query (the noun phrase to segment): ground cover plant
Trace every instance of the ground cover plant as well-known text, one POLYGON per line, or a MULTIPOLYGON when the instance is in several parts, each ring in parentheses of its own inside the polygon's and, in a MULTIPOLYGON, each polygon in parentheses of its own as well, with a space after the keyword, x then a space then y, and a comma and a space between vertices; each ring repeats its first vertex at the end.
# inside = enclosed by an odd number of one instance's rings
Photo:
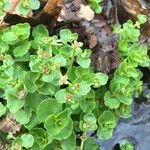
POLYGON ((101 13, 102 9, 100 5, 100 2, 101 4, 102 0, 89 0, 89 2, 88 0, 89 4, 91 7, 95 12, 96 13, 98 14, 101 13))
MULTIPOLYGON (((94 68, 91 64, 91 57, 92 51, 84 46, 84 43, 79 41, 78 34, 67 29, 61 29, 57 35, 50 36, 47 27, 41 24, 37 26, 33 27, 27 23, 20 23, 9 27, 0 31, 0 119, 0 149, 4 149, 3 145, 7 145, 7 150, 19 150, 23 149, 40 150, 48 150, 52 149, 67 150, 97 150, 101 148, 95 141, 93 137, 89 136, 89 133, 95 133, 99 139, 104 140, 110 139, 116 126, 119 118, 127 118, 131 117, 131 106, 134 97, 138 97, 141 93, 143 89, 143 83, 141 79, 144 74, 140 71, 140 67, 150 67, 150 60, 148 54, 148 47, 144 44, 139 44, 140 30, 140 26, 147 21, 146 15, 138 15, 137 20, 134 24, 130 19, 121 26, 114 25, 114 33, 119 34, 119 40, 117 41, 119 54, 119 65, 113 70, 111 74, 107 74, 100 72, 96 72, 94 68)), ((40 4, 38 0, 21 0, 18 5, 19 12, 24 15, 29 13, 31 10, 35 10, 39 8, 40 4)), ((0 15, 6 14, 9 4, 7 0, 3 0, 0 4, 0 15)), ((92 8, 96 13, 100 13, 101 9, 99 5, 100 1, 88 1, 92 8)), ((127 149, 131 150, 134 149, 134 144, 125 141, 119 144, 122 150, 127 149)))
MULTIPOLYGON (((97 131, 97 136, 101 139, 105 140, 111 137, 116 126, 118 117, 126 118, 131 116, 131 111, 130 106, 132 102, 132 98, 133 94, 138 95, 142 89, 142 81, 140 81, 142 74, 137 66, 148 67, 150 62, 147 53, 147 48, 144 44, 139 46, 137 43, 140 35, 139 26, 146 21, 146 17, 143 15, 139 15, 135 24, 130 20, 120 28, 115 26, 114 29, 120 36, 118 43, 120 59, 120 63, 109 83, 108 82, 109 76, 103 73, 95 73, 94 68, 90 66, 91 60, 90 61, 91 49, 82 49, 83 43, 78 41, 78 35, 65 28, 59 32, 59 35, 49 36, 48 31, 44 25, 35 26, 31 32, 31 26, 27 23, 14 25, 6 29, 0 31, 1 40, 0 43, 0 58, 1 62, 0 71, 0 87, 1 91, 0 116, 3 117, 13 114, 14 118, 21 127, 23 131, 16 135, 14 133, 16 129, 11 130, 7 133, 3 135, 3 138, 8 141, 10 150, 26 148, 24 149, 62 149, 66 150, 71 149, 98 149, 98 146, 91 137, 86 136, 86 132, 91 131, 97 131)), ((3 128, 1 124, 1 129, 3 128)))
MULTIPOLYGON (((19 12, 22 14, 26 14, 30 12, 32 10, 36 10, 40 7, 40 3, 39 0, 21 0, 17 3, 19 4, 17 5, 19 9, 19 12)), ((5 14, 6 12, 7 14, 7 9, 10 8, 10 4, 8 0, 1 0, 0 3, 0 16, 5 14)))

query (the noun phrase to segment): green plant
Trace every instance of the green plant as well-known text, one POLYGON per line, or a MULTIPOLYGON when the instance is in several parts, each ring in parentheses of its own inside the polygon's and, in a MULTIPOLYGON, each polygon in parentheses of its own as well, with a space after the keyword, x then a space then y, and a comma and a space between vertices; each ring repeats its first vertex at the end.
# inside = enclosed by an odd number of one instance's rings
MULTIPOLYGON (((21 13, 22 14, 26 14, 30 12, 30 10, 35 10, 39 9, 40 5, 40 4, 39 0, 20 0, 17 6, 18 6, 20 14, 21 13)), ((0 16, 5 15, 3 14, 8 13, 6 11, 10 6, 10 4, 8 0, 0 0, 0 16)))
MULTIPOLYGON (((109 89, 105 94, 104 97, 104 102, 107 107, 115 112, 116 115, 125 118, 127 118, 131 116, 131 110, 130 106, 133 100, 133 95, 137 96, 141 93, 142 89, 142 83, 141 79, 143 75, 141 71, 137 68, 140 66, 141 67, 149 67, 150 65, 150 60, 147 54, 147 49, 146 45, 142 44, 143 45, 138 45, 137 41, 138 42, 140 34, 140 29, 139 31, 140 24, 142 24, 146 22, 146 16, 144 15, 138 15, 138 19, 136 23, 135 24, 130 20, 123 24, 123 28, 120 28, 117 26, 114 27, 114 31, 118 33, 120 36, 120 38, 118 42, 119 55, 120 59, 120 64, 117 69, 116 69, 113 77, 110 82, 109 89)), ((115 127, 114 122, 115 124, 115 119, 110 118, 114 118, 113 114, 109 113, 111 115, 105 115, 103 114, 104 117, 101 116, 99 122, 103 122, 100 120, 104 120, 107 124, 104 126, 100 126, 100 128, 98 131, 98 136, 102 139, 106 139, 110 137, 111 137, 113 130, 111 130, 115 127)))
POLYGON ((20 13, 22 14, 26 14, 29 13, 30 10, 36 10, 40 7, 40 3, 39 0, 21 0, 18 5, 20 13))
MULTIPOLYGON (((94 73, 93 68, 90 66, 91 60, 90 61, 91 50, 87 49, 83 50, 80 48, 83 44, 77 41, 78 35, 67 29, 60 30, 59 36, 54 35, 50 37, 47 29, 43 25, 39 25, 33 29, 32 33, 30 33, 30 26, 28 23, 12 25, 11 27, 0 31, 0 63, 1 61, 0 70, 0 87, 2 102, 0 105, 1 110, 0 115, 4 117, 9 112, 13 113, 15 120, 23 126, 25 132, 22 133, 17 136, 8 139, 12 141, 10 149, 15 149, 15 147, 22 147, 27 148, 32 147, 32 149, 44 149, 44 147, 53 147, 53 146, 68 150, 77 147, 85 147, 91 139, 84 134, 88 131, 93 131, 97 129, 97 119, 100 113, 96 114, 100 109, 97 93, 97 89, 99 90, 107 83, 108 77, 106 74, 100 73, 94 73), (77 132, 80 132, 83 140, 82 144, 76 145, 77 132)), ((93 145, 97 146, 93 140, 93 145)))
POLYGON ((104 0, 88 0, 90 6, 97 14, 101 13, 102 9, 100 5, 100 3, 104 0))
POLYGON ((121 141, 120 145, 120 149, 123 150, 134 150, 134 145, 128 141, 126 140, 122 140, 124 141, 121 141))
POLYGON ((8 0, 0 0, 0 16, 4 15, 7 8, 8 9, 10 6, 8 0))
POLYGON ((142 89, 142 81, 140 81, 142 74, 137 67, 140 66, 145 67, 149 66, 150 61, 147 55, 147 49, 145 45, 139 45, 137 44, 140 33, 139 28, 140 24, 145 23, 145 16, 138 16, 138 20, 134 25, 131 20, 124 24, 122 29, 116 27, 115 31, 119 33, 120 39, 118 42, 118 46, 120 53, 120 65, 115 71, 113 78, 111 80, 109 85, 107 84, 108 76, 103 73, 94 73, 94 69, 90 65, 91 50, 87 49, 83 50, 81 48, 83 44, 77 41, 78 35, 66 29, 61 30, 58 36, 49 36, 48 30, 43 25, 39 25, 32 30, 28 23, 14 25, 6 29, 0 31, 0 95, 1 99, 0 108, 0 117, 5 117, 8 113, 12 113, 16 121, 22 125, 23 131, 14 136, 13 133, 9 133, 5 140, 10 142, 10 150, 19 149, 26 149, 31 148, 32 150, 61 149, 65 150, 72 149, 80 150, 83 149, 90 149, 90 142, 92 145, 93 149, 97 150, 98 147, 94 140, 86 135, 86 131, 97 131, 98 138, 107 139, 111 137, 119 116, 125 118, 131 116, 130 104, 131 104, 133 94, 138 95, 142 89))

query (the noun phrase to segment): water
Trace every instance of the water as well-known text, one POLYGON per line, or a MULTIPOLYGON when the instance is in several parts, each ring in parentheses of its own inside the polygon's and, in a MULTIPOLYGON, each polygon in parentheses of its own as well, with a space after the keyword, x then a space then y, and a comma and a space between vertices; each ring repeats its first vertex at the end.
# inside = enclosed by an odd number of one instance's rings
POLYGON ((146 94, 150 92, 150 71, 149 69, 145 69, 144 71, 144 75, 143 79, 145 83, 144 84, 144 89, 143 94, 132 103, 132 118, 126 119, 119 119, 117 126, 114 131, 113 135, 109 140, 103 141, 99 139, 98 138, 95 134, 94 136, 95 140, 101 145, 101 150, 116 150, 120 149, 115 146, 119 144, 118 143, 125 139, 131 142, 135 145, 135 150, 150 150, 150 99, 148 99, 146 98, 146 94))

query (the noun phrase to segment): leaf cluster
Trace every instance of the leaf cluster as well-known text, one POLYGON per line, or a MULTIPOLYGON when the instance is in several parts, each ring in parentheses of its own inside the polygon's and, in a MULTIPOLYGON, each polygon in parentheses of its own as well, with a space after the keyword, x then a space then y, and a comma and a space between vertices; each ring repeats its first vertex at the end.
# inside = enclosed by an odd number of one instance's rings
POLYGON ((101 13, 102 9, 100 5, 100 3, 104 0, 88 0, 88 2, 90 6, 95 12, 96 13, 98 14, 101 13))
POLYGON ((10 5, 8 1, 9 0, 0 0, 0 16, 4 15, 6 10, 7 9, 11 6, 10 5))
POLYGON ((20 0, 19 5, 18 3, 19 11, 21 14, 26 14, 30 12, 30 10, 35 10, 39 9, 40 5, 40 4, 39 0, 20 0))
MULTIPOLYGON (((130 107, 133 100, 133 97, 137 96, 142 92, 143 86, 142 88, 143 83, 140 79, 142 78, 143 74, 138 68, 139 66, 142 67, 149 67, 150 65, 150 60, 147 54, 148 53, 148 49, 146 45, 144 44, 140 45, 137 43, 139 39, 140 33, 140 28, 139 30, 140 25, 146 22, 146 16, 142 15, 138 15, 138 19, 136 23, 135 24, 130 20, 129 20, 125 23, 124 23, 122 28, 120 28, 116 26, 114 27, 114 31, 118 33, 120 36, 118 43, 119 54, 120 62, 119 66, 116 69, 113 77, 110 82, 109 86, 109 90, 105 93, 104 98, 104 103, 109 109, 114 111, 116 115, 120 117, 127 118, 131 116, 131 109, 130 107)), ((100 133, 98 132, 99 139, 100 138, 106 139, 111 137, 112 133, 112 128, 114 127, 113 125, 111 129, 107 124, 106 128, 101 127, 100 133), (102 133, 104 134, 102 138, 102 133)), ((110 123, 114 119, 109 119, 110 123)), ((108 115, 113 117, 110 118, 114 118, 112 115, 108 115)))
POLYGON ((9 142, 11 141, 10 150, 19 149, 44 150, 49 149, 71 150, 87 149, 87 150, 91 148, 97 150, 98 147, 94 140, 85 134, 89 131, 96 131, 99 138, 105 140, 112 136, 113 130, 116 126, 118 117, 126 118, 131 116, 131 111, 130 107, 133 95, 137 96, 142 90, 142 80, 141 82, 142 73, 138 68, 138 66, 145 67, 149 66, 150 61, 147 55, 147 48, 144 44, 139 46, 137 43, 140 35, 139 26, 146 21, 144 15, 138 16, 138 20, 134 25, 131 20, 124 24, 122 28, 115 28, 115 31, 119 33, 120 37, 118 44, 120 59, 120 64, 116 70, 108 86, 108 76, 102 72, 95 73, 94 69, 91 65, 91 49, 82 49, 83 43, 78 42, 78 35, 67 29, 61 30, 58 35, 50 36, 45 26, 39 25, 32 29, 28 23, 14 25, 6 29, 0 31, 0 95, 1 99, 0 108, 0 117, 5 117, 8 113, 12 113, 16 121, 23 126, 24 131, 16 136, 9 136, 9 142))
POLYGON ((134 150, 134 144, 126 140, 124 140, 120 142, 120 149, 123 150, 134 150))
MULTIPOLYGON (((25 14, 29 13, 31 10, 35 10, 39 9, 40 5, 40 1, 38 0, 20 0, 17 6, 19 10, 19 13, 24 15, 25 14)), ((10 7, 10 3, 9 0, 0 0, 0 16, 4 15, 5 14, 7 9, 10 7)))
MULTIPOLYGON (((83 44, 77 41, 78 35, 67 29, 64 29, 60 31, 59 35, 50 36, 45 26, 41 25, 36 26, 31 33, 31 26, 27 23, 15 25, 0 31, 0 63, 1 61, 0 70, 0 88, 2 101, 0 104, 0 116, 4 117, 9 111, 13 114, 16 121, 21 124, 25 131, 17 136, 11 137, 10 140, 12 141, 10 149, 14 149, 17 147, 43 150, 57 145, 59 149, 65 150, 79 148, 81 145, 76 143, 76 139, 78 138, 77 133, 83 134, 89 131, 95 131, 102 123, 96 120, 104 120, 106 114, 99 118, 99 115, 104 112, 99 112, 100 108, 99 102, 99 98, 97 93, 101 91, 103 86, 107 83, 109 77, 103 73, 95 73, 93 67, 89 66, 91 62, 90 58, 91 54, 91 49, 82 49, 83 44)), ((96 149, 98 147, 88 136, 83 146, 89 145, 88 141, 92 142, 96 149)), ((113 115, 113 112, 108 111, 113 115)))

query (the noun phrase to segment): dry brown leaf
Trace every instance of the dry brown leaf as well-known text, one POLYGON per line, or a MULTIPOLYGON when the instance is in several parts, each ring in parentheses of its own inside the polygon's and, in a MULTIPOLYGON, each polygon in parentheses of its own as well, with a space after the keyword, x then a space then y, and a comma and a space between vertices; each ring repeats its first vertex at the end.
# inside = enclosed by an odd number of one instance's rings
POLYGON ((85 19, 89 21, 93 20, 94 16, 94 12, 90 7, 90 6, 82 4, 80 5, 80 9, 78 13, 79 18, 81 18, 85 19))
POLYGON ((0 123, 0 131, 7 133, 9 132, 13 134, 15 134, 20 131, 21 125, 19 123, 18 124, 14 118, 13 114, 12 113, 8 113, 5 119, 3 119, 0 123))

